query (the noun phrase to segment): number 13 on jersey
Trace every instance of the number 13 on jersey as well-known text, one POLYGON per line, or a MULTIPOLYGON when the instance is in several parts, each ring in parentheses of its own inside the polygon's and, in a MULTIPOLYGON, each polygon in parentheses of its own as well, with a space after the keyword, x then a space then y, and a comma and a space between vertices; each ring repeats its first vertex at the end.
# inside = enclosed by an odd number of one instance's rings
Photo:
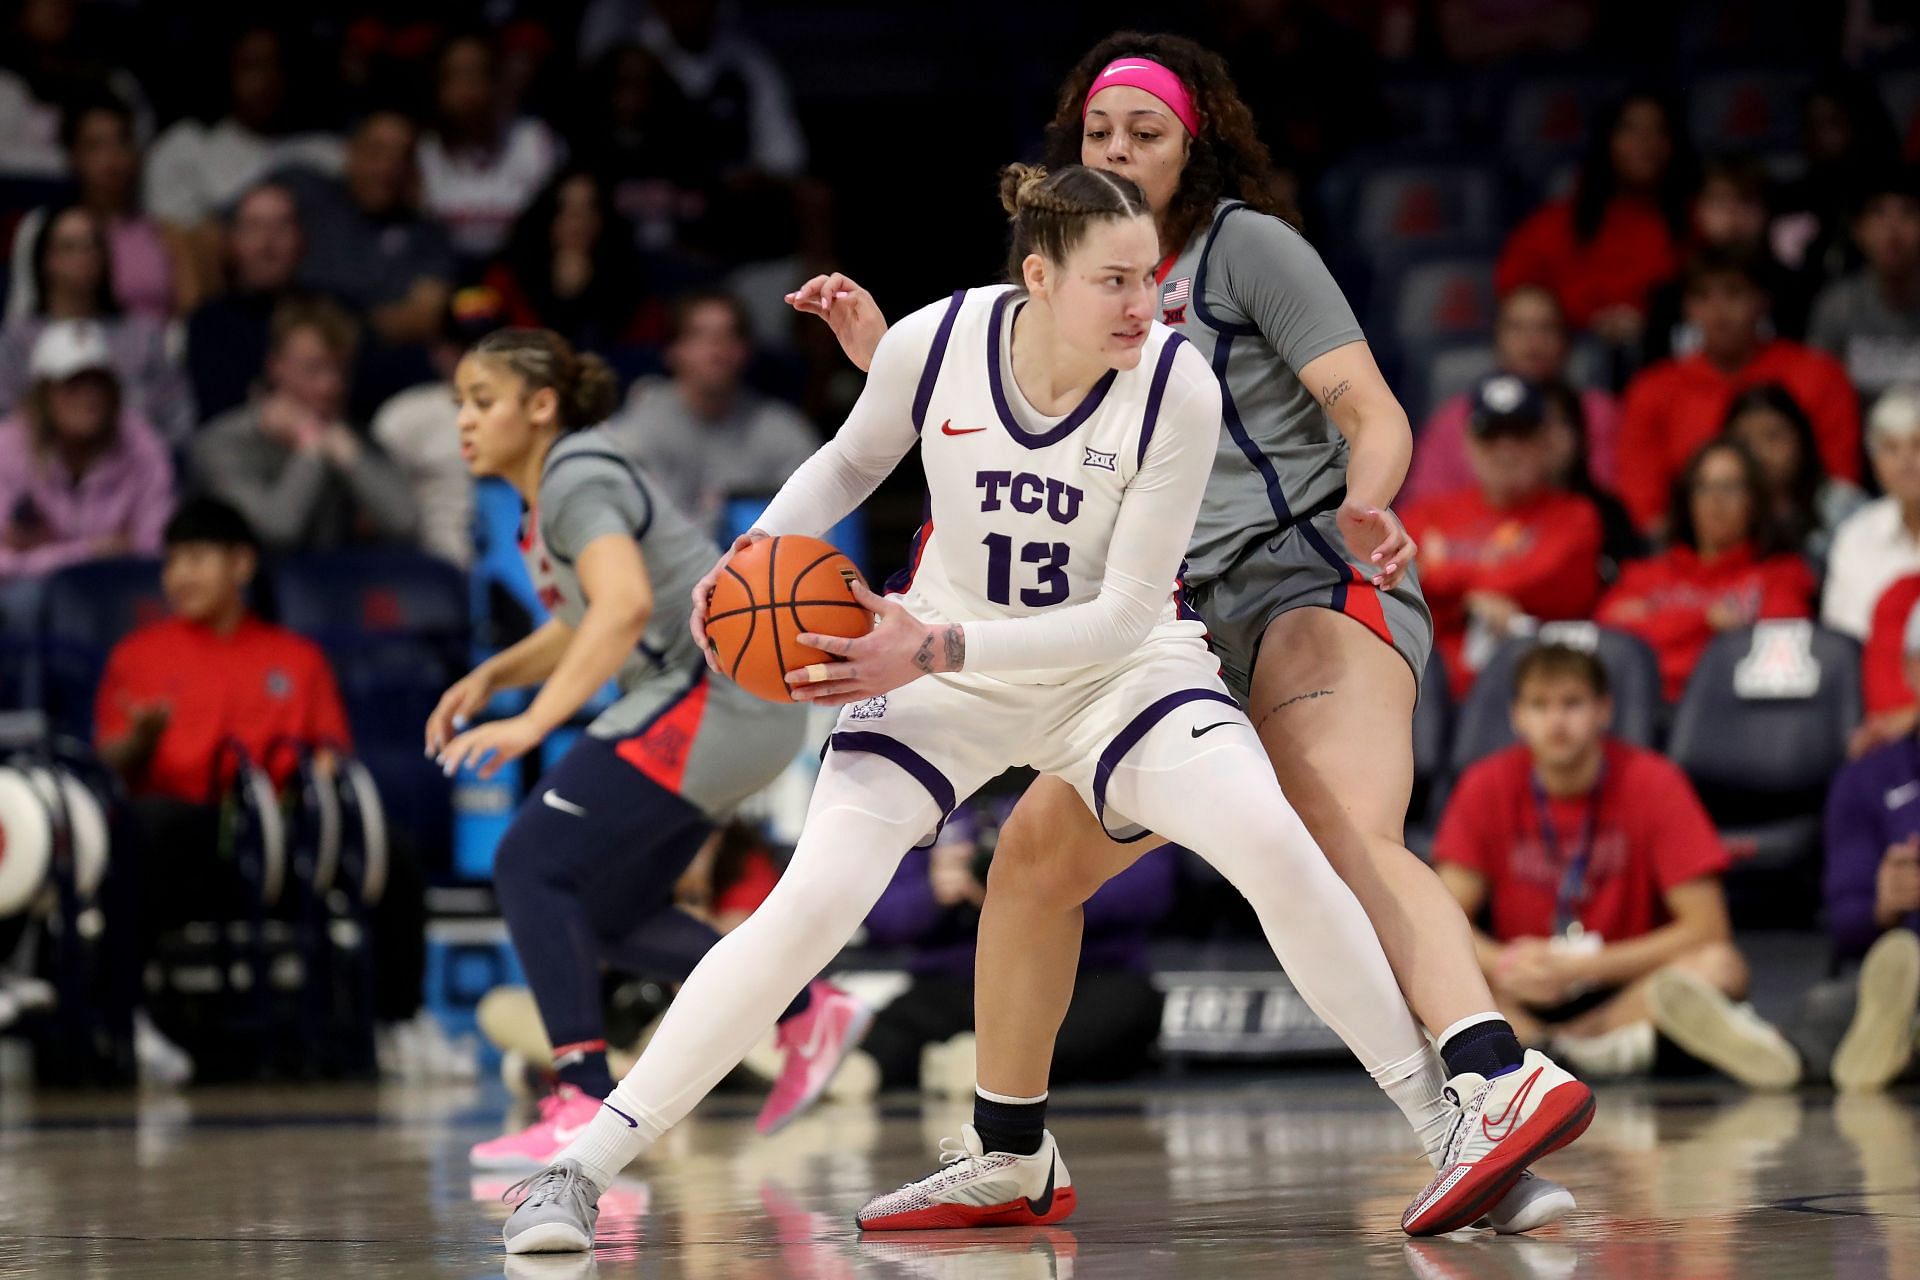
MULTIPOLYGON (((1037 586, 1020 589, 1020 605, 1036 608, 1057 604, 1067 598, 1070 586, 1065 570, 1069 560, 1070 548, 1067 543, 1036 541, 1025 544, 1020 553, 1022 563, 1037 565, 1037 586)), ((987 596, 992 603, 1010 606, 1013 550, 1012 538, 1005 534, 989 534, 982 540, 988 551, 987 596)))

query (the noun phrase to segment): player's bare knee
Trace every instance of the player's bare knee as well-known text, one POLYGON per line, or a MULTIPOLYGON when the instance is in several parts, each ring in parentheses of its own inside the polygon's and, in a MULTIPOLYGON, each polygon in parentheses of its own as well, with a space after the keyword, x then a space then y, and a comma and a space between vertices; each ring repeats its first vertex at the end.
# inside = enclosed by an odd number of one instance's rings
POLYGON ((1008 896, 1035 909, 1065 912, 1078 908, 1098 888, 1103 879, 1092 858, 1081 856, 1073 829, 1052 820, 1045 805, 1030 806, 1023 804, 1016 807, 1001 829, 988 874, 988 893, 1008 896))

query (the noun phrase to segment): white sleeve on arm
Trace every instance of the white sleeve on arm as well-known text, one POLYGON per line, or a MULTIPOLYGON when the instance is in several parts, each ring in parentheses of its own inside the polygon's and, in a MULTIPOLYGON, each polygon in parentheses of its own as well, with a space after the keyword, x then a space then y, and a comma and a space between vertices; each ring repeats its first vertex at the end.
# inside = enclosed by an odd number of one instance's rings
POLYGON ((1216 453, 1221 421, 1220 387, 1196 353, 1192 356, 1197 368, 1179 402, 1166 405, 1144 462, 1128 486, 1118 513, 1099 595, 1091 601, 1031 617, 965 623, 965 671, 984 672, 1086 666, 1116 660, 1138 647, 1165 608, 1187 549, 1216 453))
POLYGON ((910 410, 936 327, 947 305, 945 300, 900 320, 882 336, 861 394, 838 433, 793 472, 754 526, 769 534, 822 535, 862 503, 918 441, 910 410))

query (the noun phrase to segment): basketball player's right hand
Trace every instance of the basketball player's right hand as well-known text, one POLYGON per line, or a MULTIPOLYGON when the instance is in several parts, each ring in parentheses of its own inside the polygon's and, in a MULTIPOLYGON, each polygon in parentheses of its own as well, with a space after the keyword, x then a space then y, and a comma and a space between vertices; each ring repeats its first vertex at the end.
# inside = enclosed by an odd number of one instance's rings
POLYGON ((696 584, 692 592, 692 602, 689 618, 690 631, 710 669, 718 673, 721 669, 709 644, 706 632, 706 621, 708 600, 721 573, 732 557, 754 542, 767 539, 770 535, 758 529, 752 529, 736 538, 715 564, 696 584))
POLYGON ((869 370, 875 349, 889 327, 885 317, 870 293, 841 272, 815 276, 784 299, 796 310, 820 316, 827 322, 848 358, 863 371, 869 370))
POLYGON ((447 689, 428 718, 425 733, 426 755, 436 758, 451 740, 482 711, 492 696, 492 682, 480 669, 476 669, 447 689))

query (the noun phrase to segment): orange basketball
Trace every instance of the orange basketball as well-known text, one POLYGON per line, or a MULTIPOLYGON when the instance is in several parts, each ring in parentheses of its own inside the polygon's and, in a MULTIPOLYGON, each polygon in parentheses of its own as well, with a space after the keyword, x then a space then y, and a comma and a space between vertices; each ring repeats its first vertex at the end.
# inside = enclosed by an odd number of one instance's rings
POLYGON ((872 614, 854 598, 851 583, 863 580, 853 563, 825 540, 800 536, 776 536, 755 543, 736 554, 723 569, 708 598, 707 643, 723 671, 749 692, 770 701, 791 701, 784 674, 815 663, 837 660, 820 650, 799 644, 796 637, 803 632, 852 638, 868 634, 873 624, 872 614))

